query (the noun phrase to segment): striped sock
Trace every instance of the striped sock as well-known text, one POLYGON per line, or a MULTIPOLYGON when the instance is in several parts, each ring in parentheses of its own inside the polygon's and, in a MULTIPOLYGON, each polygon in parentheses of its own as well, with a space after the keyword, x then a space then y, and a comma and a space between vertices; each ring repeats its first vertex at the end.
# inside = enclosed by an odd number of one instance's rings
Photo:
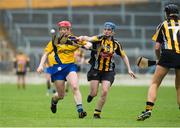
POLYGON ((101 114, 101 110, 95 109, 94 114, 96 115, 100 115, 101 114))
POLYGON ((146 102, 146 111, 152 111, 154 104, 155 103, 150 102, 146 102))

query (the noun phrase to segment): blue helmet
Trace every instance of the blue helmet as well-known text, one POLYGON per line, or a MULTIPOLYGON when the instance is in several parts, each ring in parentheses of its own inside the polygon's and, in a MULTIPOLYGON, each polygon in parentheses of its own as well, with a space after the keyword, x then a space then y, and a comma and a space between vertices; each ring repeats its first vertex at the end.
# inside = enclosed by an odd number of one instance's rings
POLYGON ((113 32, 116 28, 116 25, 114 23, 110 22, 105 22, 104 24, 104 28, 110 29, 109 28, 113 30, 113 32))

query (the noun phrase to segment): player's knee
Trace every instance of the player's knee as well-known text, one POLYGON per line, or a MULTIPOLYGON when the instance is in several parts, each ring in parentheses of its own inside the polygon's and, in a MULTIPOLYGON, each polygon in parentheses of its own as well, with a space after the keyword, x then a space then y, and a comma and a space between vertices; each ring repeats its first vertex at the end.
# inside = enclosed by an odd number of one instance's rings
POLYGON ((79 90, 78 86, 73 86, 72 89, 73 92, 75 92, 79 90))
POLYGON ((102 96, 107 96, 108 92, 108 90, 103 90, 102 92, 102 96))
POLYGON ((58 94, 58 100, 62 100, 64 98, 64 94, 58 94))

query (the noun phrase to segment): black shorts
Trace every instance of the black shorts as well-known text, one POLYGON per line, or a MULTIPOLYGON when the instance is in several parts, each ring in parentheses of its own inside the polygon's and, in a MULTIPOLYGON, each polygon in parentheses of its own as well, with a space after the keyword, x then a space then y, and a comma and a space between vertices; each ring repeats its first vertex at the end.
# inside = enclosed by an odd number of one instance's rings
POLYGON ((91 68, 87 75, 87 77, 88 81, 95 80, 99 80, 101 82, 103 80, 105 80, 110 81, 111 85, 113 84, 115 76, 115 72, 113 71, 102 71, 96 70, 92 68, 91 68))
POLYGON ((180 54, 178 54, 170 50, 163 50, 161 54, 160 59, 158 63, 158 65, 168 68, 171 68, 180 69, 180 54))
POLYGON ((27 75, 26 74, 26 72, 16 72, 16 75, 21 76, 27 75))

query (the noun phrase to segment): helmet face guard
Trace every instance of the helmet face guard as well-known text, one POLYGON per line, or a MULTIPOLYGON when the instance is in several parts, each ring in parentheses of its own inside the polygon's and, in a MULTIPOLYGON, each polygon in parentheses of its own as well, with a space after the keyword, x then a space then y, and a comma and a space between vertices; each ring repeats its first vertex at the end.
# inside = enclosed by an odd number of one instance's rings
POLYGON ((165 6, 164 10, 165 12, 167 17, 175 15, 176 16, 178 16, 179 13, 178 6, 174 4, 169 4, 165 6))

